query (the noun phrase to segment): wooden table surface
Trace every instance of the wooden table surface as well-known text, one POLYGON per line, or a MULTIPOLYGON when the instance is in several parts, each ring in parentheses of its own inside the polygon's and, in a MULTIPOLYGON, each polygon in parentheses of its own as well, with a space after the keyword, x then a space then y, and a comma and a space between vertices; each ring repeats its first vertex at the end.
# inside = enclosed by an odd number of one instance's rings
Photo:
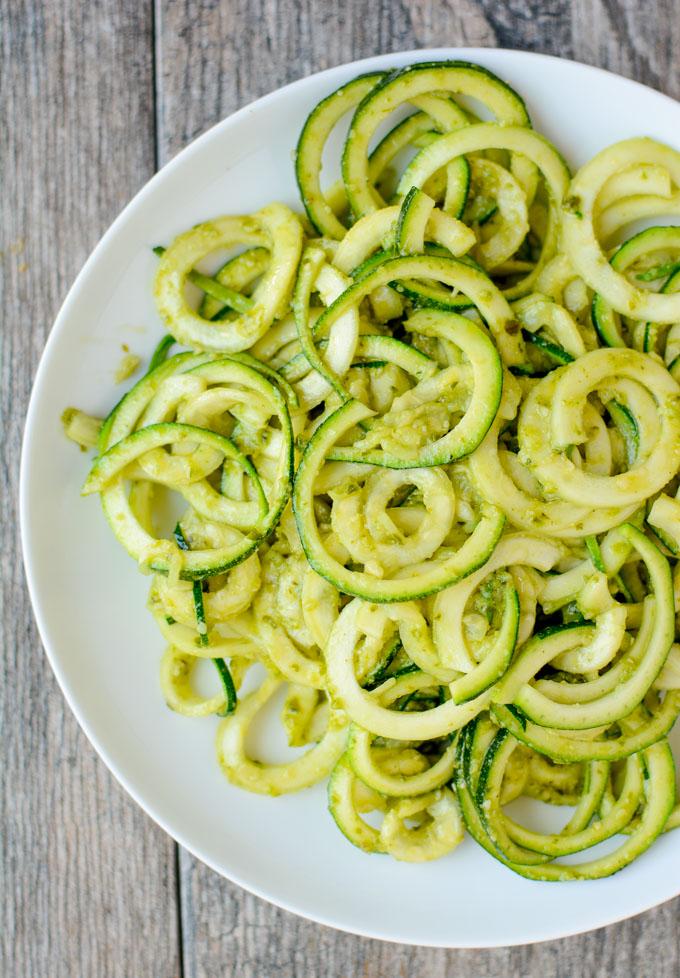
POLYGON ((21 434, 33 375, 56 311, 85 258, 115 216, 155 170, 216 121, 259 96, 318 69, 382 52, 441 45, 500 46, 550 53, 609 68, 680 98, 680 22, 677 0, 365 0, 33 0, 0 0, 2 123, 1 127, 0 258, 2 297, 0 428, 3 436, 0 503, 3 680, 0 686, 2 729, 2 845, 0 973, 4 978, 153 978, 227 976, 262 978, 379 976, 589 978, 676 978, 680 973, 680 936, 677 900, 637 918, 587 935, 524 948, 461 952, 409 948, 343 935, 280 911, 222 879, 179 848, 136 807, 98 759, 70 713, 43 656, 23 581, 16 502, 21 434))

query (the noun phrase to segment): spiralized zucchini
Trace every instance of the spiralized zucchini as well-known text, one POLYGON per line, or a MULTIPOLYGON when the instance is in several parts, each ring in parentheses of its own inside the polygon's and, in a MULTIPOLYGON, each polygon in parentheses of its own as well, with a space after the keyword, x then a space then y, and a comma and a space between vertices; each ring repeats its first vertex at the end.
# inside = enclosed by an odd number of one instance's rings
POLYGON ((157 249, 156 304, 165 329, 146 374, 102 421, 70 408, 62 415, 66 435, 97 454, 82 493, 99 493, 113 533, 151 580, 149 606, 167 645, 159 670, 167 706, 185 717, 221 716, 216 732, 218 762, 231 784, 266 795, 300 790, 328 777, 328 807, 341 832, 358 848, 409 862, 436 859, 456 849, 466 829, 482 848, 515 872, 535 880, 593 879, 616 873, 680 821, 668 735, 680 711, 680 227, 666 222, 680 211, 680 152, 649 139, 634 138, 605 149, 573 176, 555 147, 533 130, 522 98, 487 70, 462 62, 440 62, 360 76, 329 95, 311 112, 296 147, 295 170, 306 218, 275 202, 251 216, 212 218, 157 249), (521 797, 572 809, 559 832, 527 828, 510 805, 521 797), (322 189, 323 148, 347 112, 351 113, 338 180, 322 189), (273 710, 292 755, 256 747, 258 717, 273 710))

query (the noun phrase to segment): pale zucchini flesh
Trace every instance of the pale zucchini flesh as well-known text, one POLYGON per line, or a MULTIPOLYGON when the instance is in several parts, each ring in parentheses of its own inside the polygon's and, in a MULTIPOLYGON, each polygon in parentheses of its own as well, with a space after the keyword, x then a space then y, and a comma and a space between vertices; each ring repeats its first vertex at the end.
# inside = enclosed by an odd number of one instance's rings
POLYGON ((414 863, 450 857, 467 831, 480 847, 513 872, 535 881, 592 880, 619 872, 680 821, 668 735, 680 712, 680 645, 676 642, 680 579, 680 227, 666 222, 680 214, 680 153, 651 139, 634 138, 605 149, 574 174, 549 140, 533 129, 521 96, 481 66, 457 61, 424 63, 355 77, 311 109, 293 156, 302 209, 271 202, 249 216, 214 216, 153 250, 159 260, 153 290, 163 332, 144 375, 103 418, 69 407, 62 418, 67 437, 96 453, 82 494, 99 494, 113 534, 151 580, 148 606, 167 646, 158 664, 163 700, 179 716, 214 723, 218 764, 232 785, 275 797, 328 780, 328 808, 343 836, 360 850, 414 863), (571 809, 559 831, 543 832, 516 819, 506 806, 520 796, 571 809), (277 713, 282 743, 255 748, 261 715, 277 713), (322 183, 323 157, 345 127, 341 166, 322 183), (591 849, 618 836, 619 844, 602 857, 591 849))

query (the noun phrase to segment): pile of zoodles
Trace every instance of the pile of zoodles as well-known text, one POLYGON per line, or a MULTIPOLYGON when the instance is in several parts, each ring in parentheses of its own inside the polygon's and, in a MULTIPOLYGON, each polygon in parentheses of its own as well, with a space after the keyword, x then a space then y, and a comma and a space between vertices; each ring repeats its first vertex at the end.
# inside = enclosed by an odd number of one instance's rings
POLYGON ((68 435, 98 452, 82 493, 99 493, 113 533, 151 580, 149 606, 167 645, 159 670, 167 705, 188 717, 221 716, 216 739, 219 764, 232 784, 270 796, 300 790, 328 777, 329 809, 339 828, 356 847, 410 861, 432 860, 452 851, 467 831, 493 856, 522 876, 544 880, 597 879, 623 868, 680 820, 668 734, 680 710, 680 645, 674 644, 680 603, 680 227, 658 223, 680 213, 680 153, 648 138, 632 138, 602 151, 573 176, 559 152, 533 128, 521 97, 488 70, 462 62, 439 62, 359 76, 320 102, 306 120, 294 160, 305 215, 276 202, 247 217, 217 216, 161 247, 153 294, 168 335, 161 340, 147 372, 102 422, 71 408, 64 417, 68 435), (294 760, 273 764, 248 753, 249 732, 259 712, 275 699, 294 760), (546 834, 522 825, 507 806, 521 795, 569 808, 562 831, 546 834), (348 112, 350 117, 338 181, 321 189, 322 158, 328 138, 348 112), (193 680, 201 659, 214 663, 215 690, 206 696, 193 680))

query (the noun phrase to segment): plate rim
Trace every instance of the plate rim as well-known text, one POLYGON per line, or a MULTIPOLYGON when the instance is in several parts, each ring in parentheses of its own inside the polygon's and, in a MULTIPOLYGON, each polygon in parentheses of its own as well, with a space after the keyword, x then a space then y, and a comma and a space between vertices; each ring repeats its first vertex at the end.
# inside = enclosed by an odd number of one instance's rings
POLYGON ((45 342, 32 383, 22 438, 19 472, 19 523, 22 557, 31 606, 44 653, 70 710, 96 753, 119 784, 148 817, 179 845, 217 874, 266 902, 304 919, 346 934, 408 946, 453 949, 487 949, 531 945, 587 933, 642 914, 680 895, 680 878, 674 893, 644 902, 640 908, 629 912, 604 914, 592 927, 563 928, 547 935, 525 936, 502 943, 492 939, 487 943, 446 942, 399 937, 369 927, 349 929, 322 913, 316 914, 263 890, 260 886, 243 880, 238 872, 227 872, 197 845, 186 840, 183 832, 169 828, 167 819, 132 786, 123 770, 113 761, 107 748, 81 713, 66 671, 61 666, 58 654, 47 639, 48 625, 41 604, 33 568, 36 559, 32 552, 29 510, 29 450, 39 412, 39 394, 60 334, 89 272, 130 212, 155 191, 156 185, 211 140, 218 132, 239 122, 246 114, 295 88, 302 87, 312 79, 319 80, 351 68, 359 73, 381 67, 398 67, 393 60, 403 57, 409 63, 419 57, 429 60, 473 60, 492 51, 510 59, 565 63, 577 66, 582 72, 613 77, 630 88, 650 92, 667 102, 680 112, 680 102, 650 86, 609 70, 572 59, 536 52, 490 46, 476 47, 428 47, 388 52, 338 64, 296 79, 253 100, 215 123, 180 150, 146 181, 124 206, 96 243, 64 297, 45 342))

